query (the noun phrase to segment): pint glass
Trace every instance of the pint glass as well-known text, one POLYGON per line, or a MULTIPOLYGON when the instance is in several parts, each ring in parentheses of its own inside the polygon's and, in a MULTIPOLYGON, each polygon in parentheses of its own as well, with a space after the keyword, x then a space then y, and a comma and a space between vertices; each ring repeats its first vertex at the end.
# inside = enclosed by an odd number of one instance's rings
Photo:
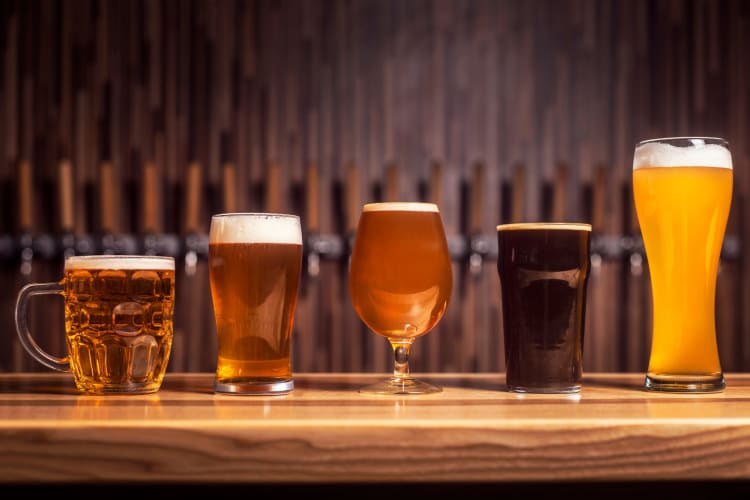
POLYGON ((723 390, 725 383, 719 358, 715 326, 715 294, 718 265, 731 203, 733 178, 732 160, 727 141, 718 138, 667 138, 642 141, 635 147, 633 167, 633 187, 636 209, 649 267, 653 300, 653 324, 650 358, 644 387, 651 390, 690 392, 709 392, 723 390))
POLYGON ((302 257, 302 240, 300 218, 295 215, 259 213, 231 213, 213 215, 209 233, 209 275, 218 339, 218 358, 214 391, 222 393, 253 394, 286 394, 294 388, 290 355, 293 324, 301 275, 302 257))
POLYGON ((160 389, 170 356, 173 337, 173 318, 175 270, 173 257, 119 255, 69 256, 65 261, 63 279, 56 283, 33 283, 25 286, 19 293, 15 311, 17 332, 23 346, 35 360, 52 369, 73 373, 76 386, 80 391, 95 394, 126 393, 135 394, 151 393, 160 389), (43 351, 33 339, 27 323, 28 300, 33 296, 43 294, 61 294, 64 298, 64 317, 68 356, 60 358, 43 351))
POLYGON ((573 393, 581 391, 587 285, 590 267, 590 241, 591 225, 575 223, 517 223, 497 226, 498 240, 498 258, 497 267, 501 285, 506 371, 506 384, 511 392, 560 393, 573 393))

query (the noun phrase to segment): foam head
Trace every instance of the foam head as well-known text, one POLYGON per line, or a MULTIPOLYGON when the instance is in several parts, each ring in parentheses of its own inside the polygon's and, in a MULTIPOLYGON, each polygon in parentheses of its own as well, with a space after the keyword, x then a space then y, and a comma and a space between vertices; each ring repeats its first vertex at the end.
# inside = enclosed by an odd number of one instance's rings
POLYGON ((731 154, 724 141, 696 138, 687 138, 675 140, 665 140, 661 142, 657 140, 640 142, 634 151, 633 169, 644 167, 674 167, 678 166, 687 167, 711 167, 732 169, 732 161, 731 154))
POLYGON ((65 270, 79 269, 100 270, 157 270, 166 271, 175 269, 175 263, 173 257, 151 256, 125 255, 90 255, 86 256, 76 256, 68 257, 65 261, 65 270))
POLYGON ((219 214, 212 217, 209 235, 209 243, 265 243, 302 244, 301 226, 299 217, 295 215, 283 214, 253 213, 238 213, 234 214, 219 214))
POLYGON ((415 202, 381 202, 377 203, 368 203, 363 206, 363 212, 388 211, 401 211, 424 212, 438 212, 439 210, 437 205, 433 203, 415 202))

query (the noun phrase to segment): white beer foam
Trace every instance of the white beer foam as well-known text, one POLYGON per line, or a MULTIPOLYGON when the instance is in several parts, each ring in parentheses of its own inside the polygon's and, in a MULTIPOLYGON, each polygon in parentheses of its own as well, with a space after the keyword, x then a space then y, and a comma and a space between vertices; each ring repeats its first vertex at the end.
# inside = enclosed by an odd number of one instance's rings
POLYGON ((363 206, 363 212, 386 211, 401 211, 424 212, 439 212, 438 206, 434 203, 412 202, 379 202, 377 203, 368 203, 363 206))
POLYGON ((74 256, 66 258, 64 266, 66 270, 76 269, 113 270, 175 270, 175 265, 174 258, 170 257, 148 256, 122 255, 88 255, 86 256, 74 256))
POLYGON ((656 142, 648 142, 636 147, 633 162, 633 169, 644 167, 666 167, 681 166, 690 167, 695 166, 725 168, 732 169, 732 160, 730 151, 724 145, 694 143, 694 146, 686 147, 680 147, 669 144, 656 142))
POLYGON ((298 216, 281 214, 243 213, 235 214, 219 214, 212 217, 209 239, 209 243, 277 243, 302 245, 302 240, 300 220, 298 216))

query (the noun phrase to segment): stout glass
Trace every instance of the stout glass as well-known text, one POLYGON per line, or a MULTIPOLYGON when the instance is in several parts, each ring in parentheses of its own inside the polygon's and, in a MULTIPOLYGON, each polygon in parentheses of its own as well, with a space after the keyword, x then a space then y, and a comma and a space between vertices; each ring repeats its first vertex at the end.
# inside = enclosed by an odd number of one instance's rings
POLYGON ((214 387, 216 392, 243 394, 286 394, 294 388, 291 365, 291 340, 301 274, 302 258, 302 238, 300 220, 297 215, 262 213, 230 213, 213 215, 209 235, 209 271, 211 292, 218 337, 218 360, 214 387))
POLYGON ((506 371, 506 384, 511 392, 568 393, 579 392, 581 388, 587 281, 590 267, 590 225, 569 223, 517 223, 497 226, 498 240, 498 258, 497 267, 501 285, 506 371))
POLYGON ((354 308, 365 324, 375 333, 388 339, 394 351, 395 365, 393 377, 360 389, 361 393, 382 394, 414 394, 438 392, 442 389, 410 376, 408 365, 410 350, 415 339, 429 332, 441 319, 448 305, 452 289, 452 273, 446 238, 438 206, 432 203, 384 202, 364 205, 357 227, 350 264, 349 287, 354 308))
POLYGON ((649 267, 653 301, 653 324, 650 358, 644 387, 652 390, 689 392, 712 392, 724 389, 725 383, 719 358, 715 326, 715 294, 718 265, 731 203, 733 178, 732 160, 727 141, 722 139, 693 137, 656 139, 639 142, 635 149, 633 167, 633 187, 636 209, 649 267))
POLYGON ((173 338, 173 320, 175 268, 173 257, 117 255, 95 255, 91 256, 72 256, 65 259, 63 279, 57 283, 33 283, 25 286, 19 293, 15 313, 17 332, 23 346, 36 361, 55 370, 73 373, 76 386, 80 391, 95 394, 127 393, 134 394, 152 393, 160 388, 169 360, 173 338), (62 294, 65 302, 64 316, 68 356, 61 359, 46 352, 33 340, 27 324, 28 299, 39 294, 62 294))

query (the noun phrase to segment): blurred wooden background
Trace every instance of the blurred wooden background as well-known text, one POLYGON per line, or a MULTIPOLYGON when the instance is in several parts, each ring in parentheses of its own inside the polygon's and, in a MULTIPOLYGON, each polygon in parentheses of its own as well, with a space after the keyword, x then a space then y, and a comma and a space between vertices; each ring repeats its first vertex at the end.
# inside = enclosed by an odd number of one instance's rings
MULTIPOLYGON (((595 241, 585 337, 584 371, 645 371, 649 349, 650 303, 647 264, 640 248, 630 183, 633 147, 639 139, 677 135, 723 136, 729 140, 734 158, 735 190, 718 286, 717 327, 724 370, 750 370, 750 245, 746 245, 750 146, 750 1, 578 0, 563 1, 425 0, 242 1, 238 0, 6 0, 0 4, 0 277, 0 371, 45 371, 22 351, 12 326, 15 295, 23 282, 59 280, 64 253, 145 252, 175 255, 179 265, 175 341, 170 371, 214 371, 216 350, 206 262, 206 235, 211 214, 223 211, 283 211, 301 214, 307 239, 304 278, 296 319, 293 362, 295 371, 391 371, 392 361, 386 341, 366 329, 353 312, 346 285, 348 248, 362 202, 385 199, 438 201, 454 253, 454 292, 447 314, 436 329, 418 340, 413 351, 413 371, 504 371, 498 277, 493 250, 496 223, 532 220, 592 221, 595 241)), ((46 296, 32 302, 33 327, 43 347, 63 355, 62 300, 46 296)))

